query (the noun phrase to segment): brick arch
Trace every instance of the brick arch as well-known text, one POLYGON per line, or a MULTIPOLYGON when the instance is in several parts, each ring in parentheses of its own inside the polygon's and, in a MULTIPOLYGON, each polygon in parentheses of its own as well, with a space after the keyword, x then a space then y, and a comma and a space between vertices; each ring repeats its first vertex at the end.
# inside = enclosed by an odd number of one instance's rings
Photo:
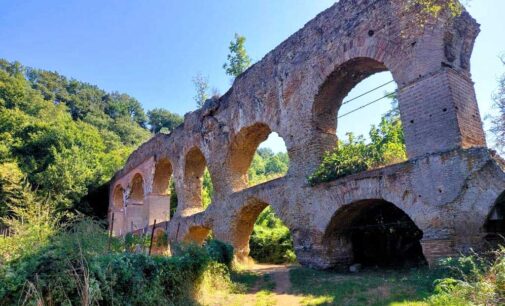
POLYGON ((125 204, 124 199, 124 195, 125 191, 123 187, 119 184, 115 186, 113 193, 113 197, 112 202, 113 200, 113 205, 114 209, 120 209, 124 208, 125 204))
POLYGON ((317 129, 325 133, 335 135, 338 123, 337 116, 339 110, 342 104, 343 100, 348 94, 357 84, 376 73, 389 71, 385 64, 369 57, 355 57, 336 67, 334 71, 327 77, 325 81, 320 87, 319 91, 314 98, 313 107, 313 121, 317 129))
MULTIPOLYGON (((248 187, 248 171, 251 165, 254 156, 260 144, 266 140, 273 131, 269 125, 263 122, 258 122, 242 128, 233 137, 229 148, 227 160, 229 161, 230 182, 233 191, 236 192, 248 187)), ((277 134, 284 140, 284 139, 280 133, 277 134)), ((284 142, 286 146, 288 144, 284 142)))
POLYGON ((162 158, 157 161, 155 165, 152 189, 152 193, 159 195, 165 195, 169 194, 169 189, 171 178, 173 172, 172 163, 166 158, 162 158))
POLYGON ((235 255, 239 261, 247 261, 250 251, 249 246, 249 242, 255 223, 262 211, 271 206, 277 217, 281 218, 281 221, 288 226, 284 219, 282 214, 279 214, 273 203, 269 203, 266 201, 257 197, 249 197, 245 202, 233 215, 230 228, 231 236, 230 242, 234 248, 235 255))
POLYGON ((206 238, 210 235, 211 231, 211 229, 203 226, 198 226, 194 225, 196 226, 189 226, 188 230, 187 231, 181 240, 187 243, 194 243, 200 245, 202 245, 206 238))
POLYGON ((144 184, 144 180, 143 176, 139 173, 138 173, 133 176, 133 177, 130 183, 130 192, 129 197, 128 197, 130 201, 136 204, 143 204, 145 193, 144 184))
POLYGON ((421 243, 423 233, 406 212, 394 204, 385 200, 373 199, 360 200, 343 206, 335 212, 325 230, 322 245, 326 250, 329 262, 333 262, 342 265, 355 263, 377 265, 426 264, 421 243))
POLYGON ((184 159, 182 194, 179 198, 182 200, 179 203, 178 211, 182 214, 186 214, 186 212, 196 213, 203 210, 202 196, 203 180, 204 171, 207 166, 207 162, 203 153, 199 147, 195 146, 189 149, 186 153, 184 159))

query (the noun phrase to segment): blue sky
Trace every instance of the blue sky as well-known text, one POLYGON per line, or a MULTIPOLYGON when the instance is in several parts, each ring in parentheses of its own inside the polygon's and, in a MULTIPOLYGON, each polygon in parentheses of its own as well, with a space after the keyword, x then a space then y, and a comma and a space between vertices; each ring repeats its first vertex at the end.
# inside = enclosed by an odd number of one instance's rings
MULTIPOLYGON (((247 1, 225 0, 214 1, 198 0, 147 0, 143 1, 123 0, 60 1, 54 0, 24 1, 0 0, 0 58, 19 61, 28 66, 57 71, 61 74, 94 84, 109 91, 114 90, 127 93, 137 98, 146 109, 162 107, 181 114, 194 110, 192 77, 199 72, 209 77, 211 85, 223 93, 230 87, 230 80, 221 67, 226 58, 228 44, 236 31, 247 37, 246 47, 254 61, 258 60, 323 10, 330 6, 334 1, 326 0, 261 0, 247 1)), ((482 25, 482 31, 477 41, 472 60, 472 71, 482 116, 491 113, 491 96, 497 85, 497 79, 505 70, 498 58, 499 54, 505 52, 505 41, 503 37, 505 0, 473 0, 468 10, 482 25)), ((371 123, 377 122, 380 115, 388 109, 389 103, 384 101, 339 121, 338 135, 344 135, 347 130, 366 135, 371 123)), ((365 90, 388 80, 388 73, 375 77, 352 91, 348 97, 355 96, 365 90)), ((281 149, 281 141, 273 139, 267 144, 277 150, 281 149)), ((371 95, 352 104, 357 107, 375 97, 371 95)), ((377 95, 382 96, 385 91, 376 91, 377 95)))

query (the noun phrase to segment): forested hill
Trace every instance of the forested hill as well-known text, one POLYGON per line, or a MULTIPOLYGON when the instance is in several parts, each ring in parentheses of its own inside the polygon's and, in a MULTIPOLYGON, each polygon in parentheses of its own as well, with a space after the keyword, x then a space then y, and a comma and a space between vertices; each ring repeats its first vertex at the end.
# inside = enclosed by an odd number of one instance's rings
POLYGON ((126 94, 115 92, 107 92, 93 85, 68 78, 57 73, 23 66, 19 63, 0 60, 0 217, 5 216, 9 211, 8 207, 23 198, 23 194, 28 189, 62 209, 75 208, 89 213, 90 208, 82 202, 83 197, 108 181, 115 171, 121 167, 128 156, 136 147, 163 128, 170 130, 182 122, 182 117, 162 109, 156 109, 146 113, 138 100, 126 94))

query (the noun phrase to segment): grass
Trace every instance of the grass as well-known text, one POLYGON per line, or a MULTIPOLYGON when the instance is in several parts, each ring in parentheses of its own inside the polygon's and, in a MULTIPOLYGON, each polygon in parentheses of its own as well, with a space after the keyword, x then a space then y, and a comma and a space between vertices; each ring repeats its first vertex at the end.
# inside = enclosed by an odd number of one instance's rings
POLYGON ((301 267, 290 270, 290 277, 292 284, 291 294, 303 296, 302 305, 368 305, 372 306, 387 305, 403 306, 410 305, 428 305, 422 301, 433 293, 433 281, 439 277, 434 272, 424 268, 400 271, 365 271, 355 274, 339 274, 322 271, 317 271, 301 267))

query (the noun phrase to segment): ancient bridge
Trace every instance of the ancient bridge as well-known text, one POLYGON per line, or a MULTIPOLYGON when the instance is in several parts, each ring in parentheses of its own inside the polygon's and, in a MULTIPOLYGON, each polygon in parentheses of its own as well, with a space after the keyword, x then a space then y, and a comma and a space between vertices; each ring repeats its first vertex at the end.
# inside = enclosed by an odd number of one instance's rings
POLYGON ((419 233, 417 244, 428 263, 441 256, 452 255, 470 248, 482 248, 491 231, 500 231, 503 213, 501 194, 505 189, 504 162, 487 148, 470 71, 470 56, 480 27, 466 11, 456 18, 447 13, 430 19, 421 27, 414 9, 407 7, 404 0, 341 0, 312 20, 236 79, 230 90, 222 97, 207 101, 202 109, 186 114, 184 123, 168 135, 159 134, 144 144, 130 156, 124 168, 115 175, 110 186, 110 212, 115 214, 113 232, 118 235, 168 219, 169 202, 168 185, 173 178, 178 198, 177 212, 166 226, 170 239, 202 242, 211 231, 216 238, 231 243, 239 259, 249 254, 249 237, 258 214, 269 204, 291 231, 298 261, 304 265, 323 268, 349 264, 356 261, 358 244, 367 243, 355 239, 354 225, 360 220, 378 211, 398 220, 408 220, 419 233), (343 99, 356 84, 368 76, 381 71, 390 71, 398 86, 398 98, 408 154, 407 162, 353 175, 311 187, 306 179, 319 164, 324 152, 334 147, 336 140, 337 114, 343 99), (278 133, 285 142, 290 160, 287 176, 248 189, 247 171, 257 147, 272 132, 278 133), (205 211, 202 205, 202 178, 205 167, 209 169, 214 188, 212 203, 205 211))

